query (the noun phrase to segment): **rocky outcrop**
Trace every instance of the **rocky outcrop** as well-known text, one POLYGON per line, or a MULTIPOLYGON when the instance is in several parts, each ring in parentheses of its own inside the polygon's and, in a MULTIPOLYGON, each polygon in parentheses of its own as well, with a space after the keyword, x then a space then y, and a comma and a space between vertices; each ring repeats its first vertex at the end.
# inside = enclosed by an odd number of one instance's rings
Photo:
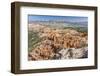
POLYGON ((87 58, 88 50, 88 48, 86 47, 82 47, 84 48, 77 48, 79 49, 71 48, 63 49, 58 52, 57 57, 59 59, 74 59, 87 58))
POLYGON ((43 41, 43 42, 39 44, 42 44, 36 47, 36 48, 32 50, 33 51, 29 53, 29 57, 32 58, 29 60, 45 60, 52 59, 54 57, 55 53, 54 52, 54 48, 49 44, 52 42, 47 41, 43 41))
POLYGON ((83 32, 84 33, 80 32, 76 31, 77 30, 67 29, 54 29, 50 28, 52 29, 48 28, 46 30, 46 26, 45 28, 43 27, 40 27, 44 29, 38 29, 39 33, 40 34, 38 34, 41 39, 42 37, 42 41, 38 43, 38 47, 37 45, 34 49, 33 48, 31 52, 29 52, 29 60, 43 60, 58 59, 76 59, 83 58, 87 58, 88 54, 88 47, 87 49, 88 44, 87 33, 83 32), (42 31, 39 31, 40 30, 42 31))

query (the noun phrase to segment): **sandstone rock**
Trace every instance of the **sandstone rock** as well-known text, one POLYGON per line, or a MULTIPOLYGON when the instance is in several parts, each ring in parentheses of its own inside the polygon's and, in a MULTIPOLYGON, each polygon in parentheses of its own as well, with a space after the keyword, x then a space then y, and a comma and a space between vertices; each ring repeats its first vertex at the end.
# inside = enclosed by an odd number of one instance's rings
MULTIPOLYGON (((87 33, 81 33, 75 30, 68 29, 64 30, 60 29, 52 29, 45 27, 41 27, 43 26, 39 27, 43 29, 34 29, 37 30, 40 32, 39 35, 42 39, 42 41, 37 44, 39 45, 35 47, 29 54, 29 60, 41 60, 56 59, 76 59, 83 58, 87 58, 88 53, 88 49, 87 47, 88 43, 86 42, 88 42, 88 38, 87 33)), ((40 26, 41 25, 37 25, 36 27, 35 25, 35 28, 40 26)))
POLYGON ((33 49, 31 53, 29 53, 33 60, 43 60, 52 59, 55 53, 54 54, 54 50, 51 45, 50 45, 43 44, 39 46, 34 49, 33 49))

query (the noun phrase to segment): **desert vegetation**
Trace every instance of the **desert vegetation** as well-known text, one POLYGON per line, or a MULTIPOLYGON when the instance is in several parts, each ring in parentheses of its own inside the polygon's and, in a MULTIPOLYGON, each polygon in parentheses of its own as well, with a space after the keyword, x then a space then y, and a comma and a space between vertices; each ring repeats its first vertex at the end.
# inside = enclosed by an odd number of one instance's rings
POLYGON ((76 59, 87 58, 88 56, 88 38, 87 27, 83 27, 77 26, 79 27, 73 26, 75 27, 71 26, 72 27, 66 26, 68 27, 63 26, 64 24, 62 26, 62 23, 58 23, 52 24, 44 22, 40 23, 42 22, 33 22, 29 24, 28 25, 28 60, 46 60, 63 59, 76 59))

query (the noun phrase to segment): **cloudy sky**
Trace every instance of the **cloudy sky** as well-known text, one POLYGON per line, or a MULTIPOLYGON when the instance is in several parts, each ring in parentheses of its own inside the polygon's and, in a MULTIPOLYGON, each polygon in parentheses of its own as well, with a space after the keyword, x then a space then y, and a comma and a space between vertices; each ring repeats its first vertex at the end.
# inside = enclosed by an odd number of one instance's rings
POLYGON ((29 22, 34 21, 60 21, 73 22, 88 22, 88 17, 84 17, 76 16, 55 16, 41 15, 28 15, 28 20, 29 22))

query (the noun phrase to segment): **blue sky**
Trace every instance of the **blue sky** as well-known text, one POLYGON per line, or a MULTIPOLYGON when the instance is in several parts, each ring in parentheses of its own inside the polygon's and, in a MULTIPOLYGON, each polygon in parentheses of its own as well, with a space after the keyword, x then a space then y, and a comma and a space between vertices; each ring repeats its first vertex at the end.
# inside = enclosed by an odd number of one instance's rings
POLYGON ((41 15, 28 15, 28 19, 29 23, 31 21, 61 21, 74 22, 88 22, 88 17, 84 17, 76 16, 55 16, 41 15))

